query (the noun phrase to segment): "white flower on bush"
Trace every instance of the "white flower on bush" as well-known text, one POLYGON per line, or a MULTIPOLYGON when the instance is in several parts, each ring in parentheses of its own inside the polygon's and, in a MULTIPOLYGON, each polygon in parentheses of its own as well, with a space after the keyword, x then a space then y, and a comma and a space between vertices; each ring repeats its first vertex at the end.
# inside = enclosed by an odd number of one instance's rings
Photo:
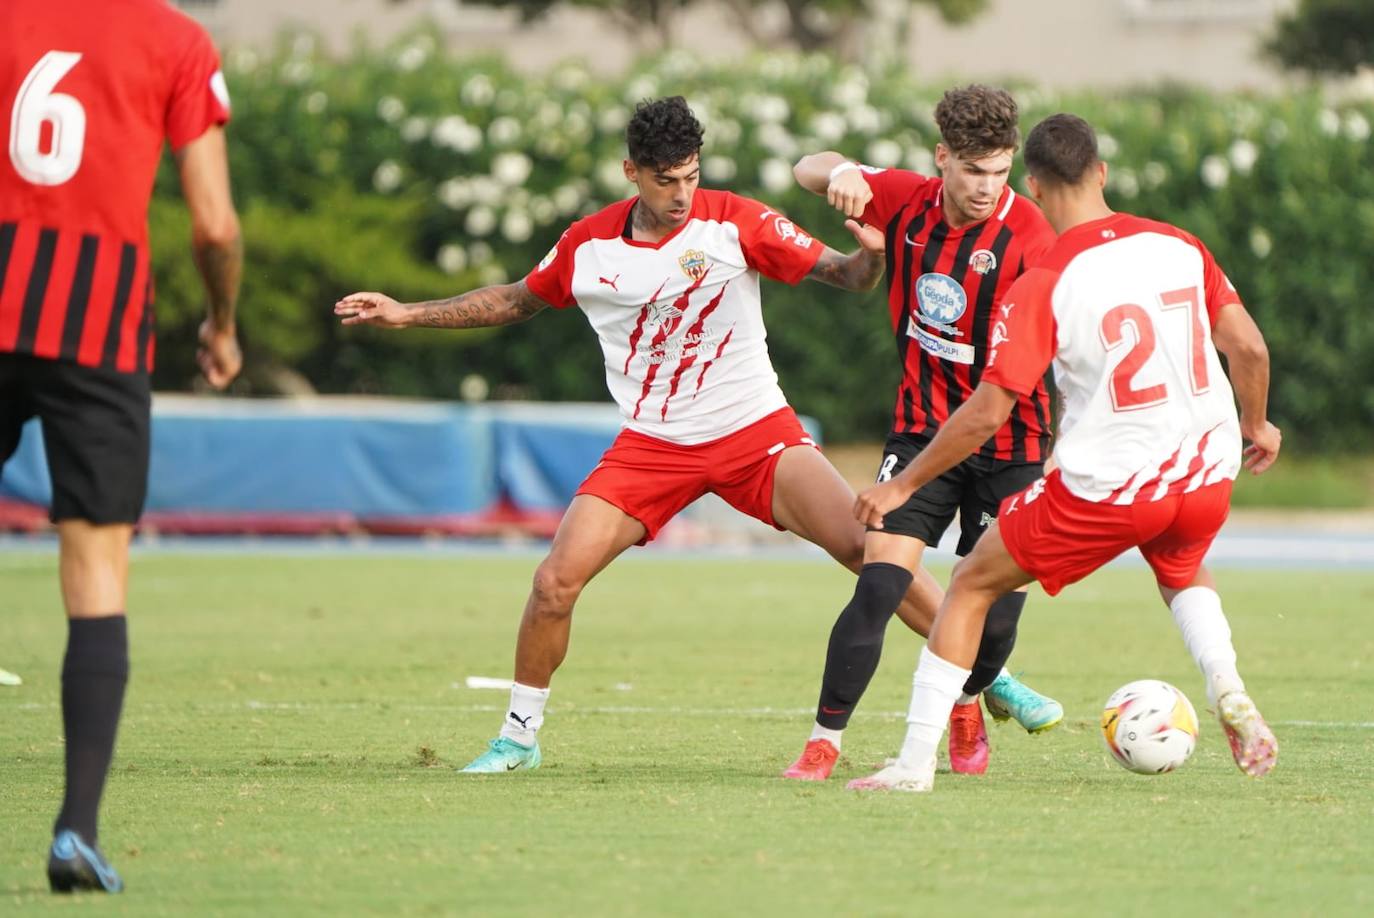
POLYGON ((318 115, 323 113, 326 109, 328 105, 328 95, 322 91, 314 91, 305 99, 305 108, 307 112, 313 115, 318 115))
POLYGON ((576 64, 568 63, 560 66, 554 73, 552 77, 552 85, 564 90, 575 92, 583 88, 590 79, 590 75, 586 69, 576 64))
POLYGON ((552 201, 559 214, 566 215, 576 212, 582 203, 584 196, 583 192, 574 184, 568 184, 558 187, 552 194, 552 201))
POLYGON ((630 115, 628 110, 619 106, 610 106, 601 110, 598 117, 598 127, 602 133, 615 135, 623 132, 628 122, 630 115))
POLYGON ((796 140, 784 126, 776 123, 763 123, 758 128, 755 137, 757 142, 767 151, 777 156, 792 159, 797 154, 798 146, 796 140))
POLYGON ((1284 120, 1276 119, 1270 122, 1266 130, 1266 139, 1270 145, 1277 145, 1282 143, 1289 135, 1289 126, 1284 120))
POLYGON ((468 256, 466 251, 460 244, 448 243, 439 248, 435 260, 438 267, 447 274, 455 274, 465 270, 468 264, 468 256))
POLYGON ((1323 108, 1318 115, 1318 126, 1323 133, 1329 136, 1334 136, 1339 133, 1341 125, 1341 119, 1337 112, 1328 108, 1323 108))
POLYGON ((522 185, 530 176, 533 164, 531 159, 523 153, 517 152, 507 152, 497 155, 493 160, 491 172, 496 179, 507 186, 513 187, 522 185))
POLYGON ((1168 179, 1169 172, 1167 166, 1157 161, 1149 161, 1141 171, 1144 187, 1151 190, 1160 186, 1168 179))
POLYGON ((490 262, 494 256, 494 252, 491 246, 482 240, 471 244, 468 248, 469 261, 472 266, 481 266, 490 262))
POLYGON ((817 113, 811 120, 810 129, 819 139, 828 144, 834 144, 841 140, 847 132, 848 126, 844 117, 837 113, 829 111, 823 111, 817 113))
POLYGON ((395 62, 398 69, 404 72, 412 72, 420 68, 428 57, 428 51, 424 48, 413 44, 405 47, 398 54, 395 62))
POLYGON ((503 284, 508 280, 507 271, 499 264, 487 264, 481 269, 480 276, 480 281, 483 286, 489 286, 503 284))
POLYGON ((400 128, 400 137, 411 144, 423 139, 429 134, 430 128, 429 119, 419 116, 412 116, 405 119, 400 128))
POLYGON ((403 170, 401 166, 392 160, 388 159, 379 164, 373 173, 373 184, 377 191, 384 193, 388 193, 394 190, 401 184, 403 177, 403 170))
POLYGON ((1241 138, 1233 142, 1228 153, 1230 163, 1239 174, 1244 175, 1250 174, 1259 156, 1259 151, 1257 146, 1247 139, 1241 138))
POLYGON ((909 151, 906 158, 906 164, 908 169, 922 175, 931 176, 937 171, 933 153, 924 146, 913 146, 909 151))
POLYGON ((830 93, 830 102, 842 108, 848 108, 866 104, 868 97, 869 87, 868 80, 860 73, 851 70, 844 79, 834 85, 830 93))
POLYGON ((501 221, 501 233, 506 240, 513 243, 522 243, 526 241, 532 236, 534 228, 534 222, 528 213, 522 210, 508 210, 501 221))
POLYGON ((579 111, 570 111, 564 120, 562 126, 563 134, 571 143, 585 143, 591 139, 591 124, 587 116, 579 111))
POLYGON ((495 96, 495 88, 490 78, 486 74, 478 73, 469 78, 465 83, 460 94, 463 101, 468 104, 477 107, 485 107, 490 105, 495 96))
POLYGON ((623 98, 633 107, 643 100, 655 98, 658 94, 659 84, 655 76, 648 74, 642 74, 633 79, 626 87, 623 98))
POLYGON ((750 114, 755 121, 762 124, 779 124, 787 120, 790 114, 790 107, 785 99, 780 96, 771 94, 767 94, 754 97, 749 101, 750 114))
POLYGON ((496 214, 489 206, 479 205, 468 211, 465 221, 465 228, 469 234, 477 236, 487 236, 496 228, 497 222, 496 214))
POLYGON ((597 181, 605 190, 624 197, 628 192, 627 181, 625 177, 621 160, 616 159, 602 161, 596 168, 597 181))
POLYGON ((1098 148, 1100 157, 1105 161, 1110 160, 1116 157, 1120 149, 1119 144, 1115 138, 1110 134, 1104 131, 1098 131, 1098 148))
POLYGON ((400 120, 405 114, 405 105, 400 99, 394 96, 387 95, 378 100, 376 110, 379 117, 387 123, 394 123, 400 120))
POLYGON ((437 197, 448 209, 459 210, 465 208, 472 202, 472 193, 468 182, 464 179, 455 177, 442 182, 437 189, 437 197))
POLYGON ((307 60, 292 59, 284 64, 281 71, 283 82, 293 85, 299 85, 308 81, 313 73, 313 65, 307 60))
POLYGON ((733 180, 737 172, 737 166, 732 158, 720 155, 713 155, 705 158, 703 165, 703 173, 708 182, 723 184, 733 180))
POLYGON ((547 99, 540 103, 533 120, 541 129, 552 130, 560 126, 564 119, 564 113, 562 107, 552 100, 547 99))
POLYGON ((723 118, 710 126, 706 135, 715 146, 733 147, 739 143, 742 133, 742 129, 739 121, 729 118, 723 118))
POLYGON ((467 181, 474 204, 495 205, 504 200, 508 193, 507 186, 489 175, 474 175, 467 181))
POLYGON ((240 47, 231 52, 229 59, 231 69, 241 73, 250 73, 257 69, 259 62, 259 55, 251 49, 240 47))
POLYGON ((1138 195, 1140 187, 1139 181, 1134 171, 1126 167, 1108 170, 1108 183, 1109 189, 1125 198, 1131 199, 1138 195))
POLYGON ((871 136, 877 133, 881 130, 883 118, 877 109, 868 105, 861 105, 850 108, 847 119, 852 129, 858 133, 871 136))
POLYGON ((1230 174, 1230 166, 1224 157, 1213 154, 1205 157, 1201 164, 1200 175, 1204 184, 1213 189, 1220 189, 1228 185, 1230 174))
POLYGON ((467 375, 460 381, 459 392, 460 396, 464 401, 473 402, 483 401, 488 397, 490 389, 488 382, 482 375, 476 373, 467 375))
POLYGON ((1262 227, 1255 227, 1251 230, 1249 242, 1251 249, 1255 256, 1261 259, 1267 258, 1273 247, 1272 239, 1262 227))
POLYGON ((548 197, 539 195, 531 197, 528 206, 528 213, 538 226, 545 226, 553 222, 559 215, 558 209, 548 197))
POLYGON ((902 147, 896 141, 888 139, 878 139, 869 144, 866 153, 867 164, 884 168, 899 166, 902 156, 902 147))
POLYGON ((695 75, 700 69, 696 56, 683 49, 677 48, 668 51, 660 60, 659 70, 666 76, 672 79, 678 80, 695 75))
POLYGON ((502 116, 493 120, 487 129, 487 136, 490 142, 497 146, 505 147, 516 144, 521 138, 521 128, 519 123, 515 118, 508 116, 502 116))
POLYGON ((1371 125, 1367 118, 1359 112, 1352 111, 1346 114, 1344 125, 1344 132, 1347 139, 1354 142, 1362 142, 1368 140, 1371 134, 1371 125))
POLYGON ((793 176, 790 164, 784 160, 770 157, 762 162, 759 169, 760 182, 767 191, 774 193, 780 193, 790 188, 793 183, 793 176))
POLYGON ((445 147, 461 153, 472 153, 483 144, 483 134, 479 127, 469 124, 461 115, 450 115, 442 118, 435 124, 431 136, 432 142, 437 146, 445 147))

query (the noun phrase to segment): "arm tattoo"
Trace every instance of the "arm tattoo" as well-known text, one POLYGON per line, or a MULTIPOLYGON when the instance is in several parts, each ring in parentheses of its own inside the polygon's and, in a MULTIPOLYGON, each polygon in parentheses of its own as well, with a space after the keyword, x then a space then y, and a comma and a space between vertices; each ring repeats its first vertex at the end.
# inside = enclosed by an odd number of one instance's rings
POLYGON ((210 317, 213 325, 218 329, 227 329, 233 325, 236 304, 239 292, 243 257, 243 245, 241 236, 226 245, 205 245, 195 251, 197 265, 207 291, 210 317))
POLYGON ((827 246, 808 276, 821 282, 843 289, 855 291, 868 290, 876 285, 885 268, 884 255, 861 249, 850 255, 844 255, 827 246))
POLYGON ((415 308, 420 312, 414 323, 421 327, 444 328, 476 328, 506 325, 524 321, 548 306, 537 296, 522 281, 515 284, 486 287, 450 298, 416 304, 415 308))

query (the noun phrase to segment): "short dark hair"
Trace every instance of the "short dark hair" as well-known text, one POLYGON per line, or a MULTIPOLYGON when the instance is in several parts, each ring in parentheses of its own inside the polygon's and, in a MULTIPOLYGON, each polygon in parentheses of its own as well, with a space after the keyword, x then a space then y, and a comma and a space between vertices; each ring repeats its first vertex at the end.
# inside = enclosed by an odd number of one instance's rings
POLYGON ((1082 181, 1087 172, 1099 162, 1098 146, 1094 130, 1083 118, 1067 113, 1059 113, 1048 117, 1034 127, 1028 136, 1024 155, 1025 167, 1038 181, 1061 185, 1074 185, 1082 181))
POLYGON ((682 96, 674 96, 656 100, 639 102, 626 128, 626 141, 629 158, 638 165, 664 169, 683 163, 700 152, 704 130, 682 96))
POLYGON ((940 131, 942 141, 952 151, 964 157, 975 159, 1006 149, 1016 150, 1019 142, 1018 120, 1019 114, 1018 107, 1012 96, 1004 90, 978 84, 947 90, 935 110, 934 119, 940 131))

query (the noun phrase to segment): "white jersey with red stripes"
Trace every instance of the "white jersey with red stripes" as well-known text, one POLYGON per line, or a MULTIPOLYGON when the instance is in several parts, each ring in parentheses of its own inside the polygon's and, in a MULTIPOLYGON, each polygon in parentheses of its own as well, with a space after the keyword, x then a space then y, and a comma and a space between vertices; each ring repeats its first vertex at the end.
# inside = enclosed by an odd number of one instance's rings
POLYGON ((1122 504, 1153 501, 1236 476, 1241 464, 1241 439, 1233 392, 1212 341, 1211 329, 1223 308, 1241 300, 1202 242, 1176 227, 1124 213, 1075 226, 1063 234, 1038 266, 1016 281, 1000 307, 1004 322, 982 380, 1027 394, 1052 362, 1062 405, 1054 454, 1066 486, 1073 494, 1091 501, 1122 504))
POLYGON ((557 309, 579 305, 598 334, 605 359, 607 384, 629 428, 657 438, 684 445, 708 442, 732 433, 787 405, 767 352, 758 274, 793 284, 807 276, 825 246, 764 204, 726 192, 698 189, 686 223, 655 244, 632 240, 629 222, 636 199, 624 200, 572 225, 525 281, 531 291, 557 309))

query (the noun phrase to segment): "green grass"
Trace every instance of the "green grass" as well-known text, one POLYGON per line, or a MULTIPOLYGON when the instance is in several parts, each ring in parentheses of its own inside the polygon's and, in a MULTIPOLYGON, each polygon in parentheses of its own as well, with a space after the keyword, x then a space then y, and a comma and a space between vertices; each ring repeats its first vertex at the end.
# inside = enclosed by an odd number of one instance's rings
POLYGON ((1284 453, 1278 462, 1261 476, 1254 476, 1244 471, 1238 476, 1233 497, 1234 506, 1247 508, 1330 509, 1344 510, 1374 507, 1374 458, 1362 456, 1309 457, 1284 453))
POLYGON ((480 750, 500 722, 504 693, 453 688, 468 674, 508 675, 514 628, 533 563, 530 558, 142 556, 135 561, 131 626, 135 669, 104 813, 102 843, 129 883, 124 897, 80 901, 49 896, 41 862, 59 800, 62 755, 57 676, 63 636, 51 556, 0 553, 0 664, 26 676, 23 688, 0 690, 0 913, 175 915, 431 914, 628 915, 1362 915, 1374 912, 1374 729, 1350 724, 1374 720, 1374 641, 1368 623, 1374 576, 1360 573, 1221 571, 1221 580, 1247 679, 1282 743, 1279 769, 1262 782, 1242 777, 1209 719, 1192 762, 1172 776, 1135 777, 1110 762, 1095 726, 1101 703, 1116 686, 1140 676, 1168 679, 1202 702, 1199 679, 1143 569, 1107 570, 1055 600, 1032 596, 1014 666, 1066 705, 1066 724, 1041 738, 994 728, 992 769, 983 779, 941 775, 933 795, 857 795, 842 788, 898 746, 917 642, 897 626, 890 632, 885 661, 848 735, 837 779, 820 787, 776 778, 806 738, 827 631, 851 589, 848 576, 818 561, 679 560, 638 554, 612 567, 582 596, 569 659, 557 677, 543 736, 546 766, 538 772, 473 779, 452 772, 480 750))

